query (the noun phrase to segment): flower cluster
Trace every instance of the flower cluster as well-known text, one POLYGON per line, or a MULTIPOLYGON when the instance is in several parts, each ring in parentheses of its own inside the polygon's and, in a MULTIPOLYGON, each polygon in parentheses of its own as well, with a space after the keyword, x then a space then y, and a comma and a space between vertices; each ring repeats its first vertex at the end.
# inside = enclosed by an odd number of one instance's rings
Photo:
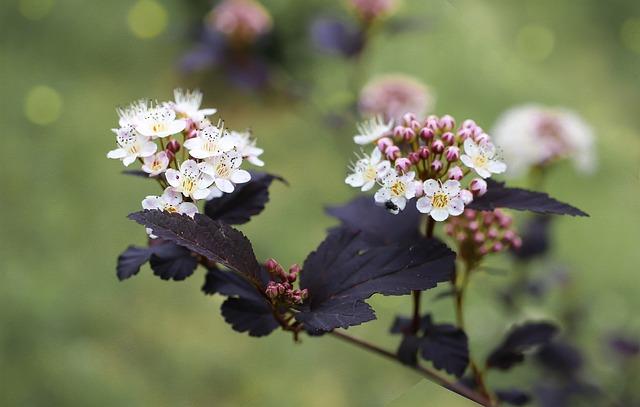
POLYGON ((410 76, 402 74, 387 74, 375 78, 366 84, 361 91, 359 99, 359 109, 361 114, 366 117, 382 116, 386 120, 393 120, 399 122, 402 120, 402 116, 407 112, 412 112, 421 120, 425 117, 428 112, 432 111, 434 103, 434 96, 426 86, 416 79, 410 76))
POLYGON ((365 192, 376 185, 380 187, 374 197, 375 201, 385 206, 390 212, 397 214, 406 207, 407 201, 417 197, 416 207, 419 211, 430 215, 435 221, 444 221, 450 216, 459 216, 475 196, 483 195, 487 188, 486 178, 505 171, 507 166, 496 158, 496 149, 489 136, 473 120, 466 120, 457 130, 454 118, 448 115, 442 117, 430 116, 421 122, 414 114, 408 113, 394 126, 394 121, 385 122, 378 117, 360 124, 354 140, 358 145, 374 145, 371 154, 359 156, 357 161, 351 165, 351 172, 344 182, 365 192))
POLYGON ((308 296, 308 289, 294 289, 293 285, 297 279, 301 269, 299 265, 295 264, 291 266, 288 273, 284 271, 281 265, 274 259, 270 259, 266 261, 265 266, 270 275, 271 280, 266 286, 265 293, 273 302, 288 305, 292 305, 301 304, 308 296))
POLYGON ((250 173, 240 168, 244 159, 259 167, 264 164, 259 158, 263 151, 255 146, 255 141, 248 132, 227 131, 220 120, 215 126, 207 117, 216 113, 216 109, 201 109, 202 93, 198 91, 185 91, 176 88, 173 101, 161 103, 141 100, 118 110, 119 128, 115 129, 117 148, 107 154, 108 158, 121 160, 126 167, 139 160, 142 171, 157 179, 164 190, 162 196, 147 196, 142 203, 143 209, 154 209, 185 214, 192 216, 198 211, 195 201, 203 199, 212 199, 234 191, 235 185, 248 182, 251 178, 250 173))
POLYGON ((209 15, 208 20, 212 29, 240 43, 252 43, 259 37, 271 31, 273 24, 271 16, 267 10, 258 2, 251 0, 224 0, 215 7, 209 15))
POLYGON ((397 0, 349 0, 350 5, 354 8, 358 15, 365 21, 371 21, 385 17, 392 13, 392 12, 397 6, 397 0))
POLYGON ((595 167, 594 135, 590 127, 574 112, 564 109, 554 109, 536 105, 525 105, 508 110, 497 121, 493 131, 494 137, 503 150, 505 158, 510 168, 510 175, 518 176, 535 166, 541 167, 564 158, 571 158, 574 162, 577 169, 584 172, 591 172, 595 167))
POLYGON ((458 254, 465 262, 475 263, 487 254, 500 252, 512 247, 516 249, 523 243, 520 237, 512 226, 513 220, 511 216, 499 209, 489 212, 478 211, 466 209, 463 216, 452 218, 444 227, 445 233, 457 241, 459 247, 458 254))

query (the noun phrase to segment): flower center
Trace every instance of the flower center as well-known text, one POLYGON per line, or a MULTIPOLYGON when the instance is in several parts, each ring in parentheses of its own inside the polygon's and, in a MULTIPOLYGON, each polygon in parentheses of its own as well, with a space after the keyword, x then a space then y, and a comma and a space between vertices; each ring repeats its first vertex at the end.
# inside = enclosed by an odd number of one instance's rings
POLYGON ((481 154, 479 155, 477 155, 474 159, 474 165, 478 167, 483 167, 487 164, 488 160, 487 157, 481 154))
POLYGON ((229 166, 225 163, 218 163, 216 166, 216 174, 221 178, 228 178, 230 174, 230 166, 229 166))
POLYGON ((138 145, 136 144, 134 144, 130 146, 128 150, 131 155, 137 154, 139 152, 138 145))
POLYGON ((185 177, 182 182, 182 187, 184 191, 188 194, 191 194, 195 188, 196 183, 194 179, 190 177, 185 177))
POLYGON ((391 187, 391 191, 394 196, 404 196, 406 189, 406 187, 404 183, 400 181, 396 181, 391 187))
POLYGON ((377 176, 377 172, 375 168, 372 166, 370 166, 365 169, 364 174, 363 174, 365 179, 370 180, 375 180, 377 176))
POLYGON ((448 195, 442 192, 440 192, 433 195, 432 206, 435 208, 440 209, 448 207, 449 199, 448 195))
POLYGON ((165 205, 164 211, 171 213, 177 213, 178 211, 178 209, 173 205, 165 205))
POLYGON ((154 123, 151 128, 152 128, 152 131, 156 133, 166 130, 166 124, 162 122, 158 123, 154 123))

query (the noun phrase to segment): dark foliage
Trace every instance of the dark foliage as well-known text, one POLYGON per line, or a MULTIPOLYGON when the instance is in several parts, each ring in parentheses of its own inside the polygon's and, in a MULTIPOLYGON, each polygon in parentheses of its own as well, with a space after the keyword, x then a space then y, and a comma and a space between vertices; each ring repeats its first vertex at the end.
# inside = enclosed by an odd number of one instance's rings
POLYGON ((363 301, 377 293, 388 295, 403 295, 415 290, 424 290, 435 287, 437 283, 450 280, 454 265, 455 254, 442 243, 434 239, 417 241, 414 245, 400 245, 372 247, 371 243, 363 233, 345 228, 333 230, 315 252, 311 253, 305 261, 301 275, 300 286, 309 290, 309 298, 296 316, 297 320, 305 324, 305 328, 312 331, 328 331, 338 327, 346 327, 359 324, 375 318, 374 311, 363 301))
POLYGON ((153 252, 150 258, 150 264, 154 274, 164 280, 170 280, 181 281, 193 274, 199 263, 197 258, 188 250, 182 247, 172 243, 166 243, 159 246, 154 247, 153 252))
POLYGON ((267 173, 253 172, 251 180, 246 183, 237 185, 233 192, 207 202, 204 209, 206 215, 215 220, 219 220, 231 225, 236 225, 243 224, 249 221, 251 217, 256 215, 263 211, 266 203, 269 201, 269 187, 274 180, 279 180, 285 182, 283 178, 267 173))
POLYGON ((140 270, 141 266, 148 262, 152 253, 153 248, 130 246, 118 257, 116 270, 118 279, 121 281, 129 278, 137 274, 140 270))
POLYGON ((192 220, 189 216, 153 210, 146 210, 130 214, 129 218, 152 229, 154 234, 165 240, 173 242, 213 261, 223 265, 250 278, 257 284, 261 272, 261 268, 257 261, 250 242, 242 233, 223 222, 213 220, 204 215, 196 214, 192 220))
POLYGON ((540 347, 536 354, 536 360, 547 369, 565 376, 569 376, 578 372, 583 367, 583 358, 581 352, 574 346, 566 342, 557 340, 540 347))
POLYGON ((507 390, 496 390, 495 393, 498 399, 503 402, 511 405, 518 406, 522 406, 528 404, 531 400, 531 396, 527 393, 517 389, 509 389, 507 390))
POLYGON ((384 208, 375 204, 371 197, 361 196, 342 206, 329 207, 325 210, 328 214, 339 219, 343 225, 356 230, 360 230, 371 236, 381 243, 412 243, 420 238, 419 228, 421 215, 413 205, 406 206, 408 207, 396 215, 391 214, 384 208), (375 218, 375 222, 370 221, 375 218))
POLYGON ((402 363, 407 365, 414 366, 417 364, 417 355, 421 344, 422 338, 418 337, 414 335, 404 335, 402 339, 399 347, 397 351, 397 357, 402 363))
POLYGON ((548 252, 550 245, 551 233, 550 229, 552 217, 541 215, 537 216, 534 216, 529 219, 522 229, 521 238, 522 236, 522 245, 517 249, 512 249, 512 252, 515 257, 521 260, 527 260, 544 255, 548 252))
POLYGON ((466 208, 484 211, 491 211, 498 208, 508 208, 517 210, 528 211, 544 214, 552 214, 578 216, 589 216, 584 212, 568 204, 556 200, 545 193, 531 191, 523 189, 506 187, 504 183, 501 183, 487 179, 488 187, 486 194, 477 198, 466 208))
POLYGON ((487 359, 487 366, 493 368, 503 370, 507 370, 524 360, 525 352, 537 346, 543 345, 549 342, 557 332, 556 326, 547 322, 530 322, 515 327, 509 333, 503 343, 492 352, 487 359))

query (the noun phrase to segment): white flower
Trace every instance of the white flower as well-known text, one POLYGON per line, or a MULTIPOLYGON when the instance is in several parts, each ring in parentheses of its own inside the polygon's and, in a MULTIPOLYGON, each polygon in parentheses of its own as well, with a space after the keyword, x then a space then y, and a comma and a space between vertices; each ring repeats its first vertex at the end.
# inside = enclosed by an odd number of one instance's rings
POLYGON ((460 182, 453 180, 448 180, 443 184, 433 179, 430 179, 424 182, 423 187, 424 196, 418 199, 416 206, 418 210, 423 213, 428 214, 436 221, 445 221, 450 215, 457 216, 463 213, 465 203, 461 195, 460 182))
POLYGON ((126 167, 132 163, 139 157, 148 157, 154 154, 158 146, 147 138, 137 133, 132 125, 128 125, 114 131, 117 133, 117 142, 120 147, 109 152, 108 151, 107 157, 111 159, 120 159, 126 167))
POLYGON ((155 106, 147 110, 137 122, 135 125, 138 132, 145 136, 155 138, 163 138, 183 131, 186 126, 186 121, 182 119, 176 119, 176 113, 171 108, 164 106, 155 106))
POLYGON ((149 108, 149 100, 141 99, 136 101, 125 107, 119 108, 116 109, 119 117, 119 123, 120 127, 125 127, 129 125, 136 126, 147 112, 149 108))
POLYGON ((375 201, 379 203, 384 203, 389 211, 396 214, 406 207, 406 201, 415 197, 416 193, 416 182, 414 181, 415 173, 411 172, 399 176, 396 172, 388 172, 382 179, 383 187, 378 190, 374 196, 375 201))
POLYGON ((359 159, 352 167, 353 173, 346 177, 345 182, 349 185, 353 187, 361 188, 362 191, 368 191, 375 185, 376 181, 386 174, 390 169, 390 162, 386 160, 382 161, 382 154, 378 148, 374 148, 374 149, 370 156, 364 155, 364 157, 359 159))
POLYGON ((517 107, 509 110, 502 114, 495 124, 493 132, 494 138, 500 146, 509 167, 509 176, 519 176, 532 167, 547 164, 555 159, 571 158, 579 171, 590 172, 596 168, 595 149, 595 140, 592 129, 575 113, 569 110, 558 108, 550 108, 531 104, 517 107))
POLYGON ((168 166, 170 161, 168 156, 164 150, 158 153, 145 158, 144 157, 143 163, 142 170, 147 173, 148 173, 150 177, 156 176, 162 173, 166 170, 168 166))
POLYGON ((234 148, 234 140, 226 134, 221 126, 218 127, 210 125, 198 130, 195 137, 184 142, 184 147, 188 149, 191 156, 195 158, 202 159, 218 156, 234 148))
POLYGON ((142 202, 143 209, 154 210, 159 210, 174 213, 184 214, 192 217, 199 211, 195 204, 188 202, 183 202, 182 193, 173 187, 167 187, 162 196, 147 196, 142 202))
POLYGON ((247 131, 243 132, 231 131, 230 136, 233 140, 235 144, 236 148, 243 158, 252 164, 258 166, 264 166, 264 162, 258 158, 264 151, 263 149, 256 147, 256 140, 251 137, 251 133, 247 131))
POLYGON ((250 173, 239 168, 242 162, 242 158, 237 151, 233 150, 199 164, 200 168, 203 173, 207 174, 213 178, 216 187, 221 191, 226 193, 230 193, 234 191, 234 184, 245 183, 250 181, 251 177, 250 173))
POLYGON ((489 178, 492 173, 503 173, 506 169, 506 164, 493 158, 495 155, 495 146, 489 142, 484 142, 479 145, 474 142, 471 138, 467 138, 464 143, 464 148, 465 154, 461 155, 460 158, 464 165, 475 170, 477 174, 484 178, 489 178))
POLYGON ((202 101, 203 95, 199 90, 192 90, 194 91, 179 89, 174 89, 174 101, 167 103, 176 113, 179 118, 189 119, 194 122, 198 122, 203 120, 207 117, 216 113, 218 109, 200 109, 202 101))
POLYGON ((362 145, 373 143, 391 131, 392 126, 392 122, 385 123, 381 117, 375 117, 359 124, 358 123, 357 129, 359 133, 353 138, 355 143, 362 145))
POLYGON ((213 182, 213 178, 210 176, 200 171, 197 163, 193 160, 187 160, 182 163, 179 171, 172 169, 168 169, 165 174, 168 183, 185 196, 193 198, 195 200, 206 198, 211 192, 207 189, 213 182))

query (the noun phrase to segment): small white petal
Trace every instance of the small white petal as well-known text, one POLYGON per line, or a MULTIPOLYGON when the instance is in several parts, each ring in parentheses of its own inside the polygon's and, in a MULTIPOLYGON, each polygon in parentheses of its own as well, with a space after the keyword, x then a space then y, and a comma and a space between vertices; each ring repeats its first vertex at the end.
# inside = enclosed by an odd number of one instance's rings
POLYGON ((195 204, 188 202, 184 202, 186 203, 181 203, 178 208, 179 212, 183 214, 187 215, 193 218, 195 214, 198 213, 198 209, 196 205, 195 204))
POLYGON ((226 193, 230 193, 234 191, 234 187, 232 183, 228 180, 226 179, 218 178, 215 180, 215 184, 217 188, 226 193))
POLYGON ((467 138, 464 142, 464 150, 466 154, 472 157, 476 156, 480 154, 480 150, 478 146, 471 138, 467 138))
POLYGON ((453 197, 458 195, 460 191, 460 184, 458 181, 454 180, 448 180, 442 185, 442 189, 449 197, 453 197))
POLYGON ((442 221, 446 220, 449 216, 449 212, 447 209, 443 208, 436 208, 431 210, 430 215, 435 221, 442 221))
POLYGON ((244 170, 235 170, 231 175, 230 180, 235 183, 237 184, 241 183, 245 183, 251 180, 251 176, 249 172, 244 170))
POLYGON ((210 193, 211 192, 207 189, 199 189, 195 191, 194 191, 192 195, 193 199, 198 200, 207 198, 210 193))
POLYGON ((131 164, 136 161, 137 157, 135 156, 128 156, 123 159, 123 163, 125 166, 129 166, 131 164))
POLYGON ((464 165, 470 168, 474 168, 474 166, 472 158, 469 156, 464 154, 460 156, 460 159, 464 165))
POLYGON ((490 161, 487 166, 487 168, 490 172, 498 174, 506 171, 507 167, 505 163, 498 161, 490 161))
POLYGON ((121 148, 117 148, 119 149, 115 149, 108 152, 107 157, 111 159, 121 159, 127 156, 127 152, 123 149, 121 148))
POLYGON ((165 174, 165 177, 170 186, 176 187, 176 188, 180 186, 180 181, 181 177, 180 172, 174 169, 168 169, 165 174))
POLYGON ((374 196, 374 200, 379 203, 384 203, 388 201, 389 201, 390 197, 391 197, 390 190, 386 188, 381 188, 376 192, 374 196))
POLYGON ((416 203, 416 208, 417 208, 419 212, 427 214, 432 210, 432 200, 425 196, 420 198, 419 198, 416 203))
POLYGON ((429 179, 424 182, 423 186, 423 190, 424 194, 428 197, 434 197, 432 196, 441 190, 441 188, 439 182, 433 179, 429 179))
POLYGON ((464 203, 462 199, 456 197, 449 200, 448 210, 449 214, 453 216, 457 216, 463 213, 464 211, 464 203))

